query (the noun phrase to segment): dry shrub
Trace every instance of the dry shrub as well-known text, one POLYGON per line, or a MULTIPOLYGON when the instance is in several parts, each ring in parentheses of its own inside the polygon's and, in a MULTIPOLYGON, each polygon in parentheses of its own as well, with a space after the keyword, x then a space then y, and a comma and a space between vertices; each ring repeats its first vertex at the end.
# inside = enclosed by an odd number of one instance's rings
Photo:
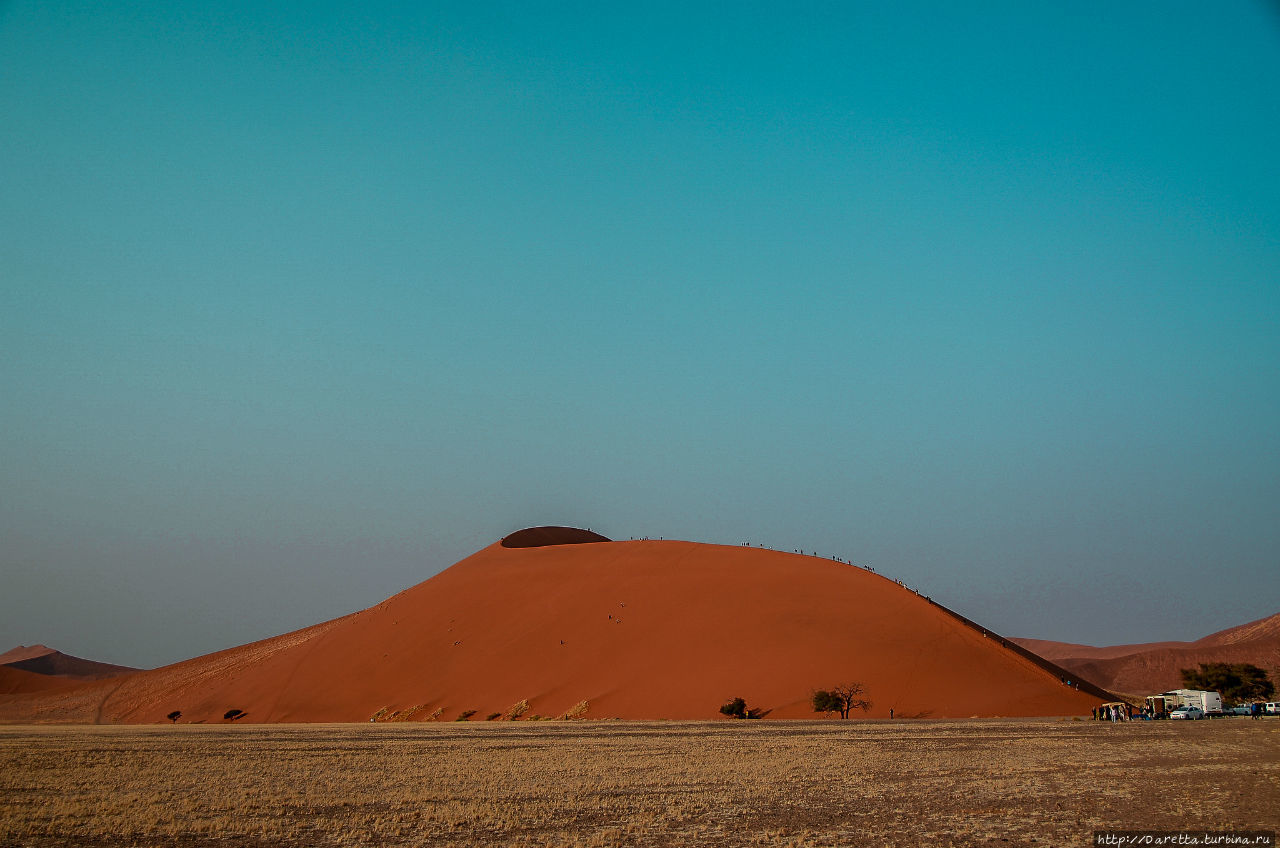
POLYGON ((565 720, 572 720, 581 719, 585 717, 590 708, 589 702, 585 699, 576 704, 558 718, 565 720))
POLYGON ((388 719, 389 721, 404 722, 411 721, 417 714, 426 709, 427 704, 419 704, 402 711, 398 712, 388 719))
POLYGON ((371 730, 366 725, 159 725, 147 727, 0 727, 0 845, 44 847, 126 845, 204 848, 216 845, 282 846, 606 845, 611 846, 882 845, 1081 844, 1092 830, 1123 824, 1136 829, 1181 829, 1188 821, 1276 828, 1280 799, 1280 731, 1248 721, 1109 724, 1019 720, 912 722, 579 722, 571 724, 401 724, 371 730), (1150 779, 1157 772, 1203 791, 1170 793, 1168 781, 1150 779))

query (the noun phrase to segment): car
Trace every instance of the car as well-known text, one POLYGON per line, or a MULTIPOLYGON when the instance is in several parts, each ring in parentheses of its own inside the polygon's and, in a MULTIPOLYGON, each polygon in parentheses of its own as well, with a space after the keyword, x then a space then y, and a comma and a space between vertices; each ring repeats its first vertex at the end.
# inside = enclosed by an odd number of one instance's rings
POLYGON ((1251 715, 1251 707, 1247 704, 1232 706, 1227 712, 1227 714, 1241 716, 1247 716, 1251 715))
POLYGON ((1267 715, 1275 715, 1280 714, 1280 702, 1266 702, 1263 706, 1263 713, 1267 715))
POLYGON ((1203 719, 1205 715, 1204 711, 1198 707, 1194 706, 1185 706, 1174 710, 1169 715, 1170 719, 1192 720, 1203 719))

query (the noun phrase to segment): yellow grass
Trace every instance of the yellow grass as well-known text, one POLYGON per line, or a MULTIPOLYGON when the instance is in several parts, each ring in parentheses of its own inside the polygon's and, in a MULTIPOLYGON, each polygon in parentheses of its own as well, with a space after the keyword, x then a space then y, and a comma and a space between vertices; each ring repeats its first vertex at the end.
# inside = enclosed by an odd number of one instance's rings
POLYGON ((1087 845, 1095 828, 1276 829, 1280 824, 1280 720, 1227 719, 1189 723, 1104 723, 1030 720, 782 723, 730 721, 706 723, 528 722, 262 726, 0 727, 0 845, 283 846, 444 845, 593 846, 704 845, 1029 845, 1087 845))

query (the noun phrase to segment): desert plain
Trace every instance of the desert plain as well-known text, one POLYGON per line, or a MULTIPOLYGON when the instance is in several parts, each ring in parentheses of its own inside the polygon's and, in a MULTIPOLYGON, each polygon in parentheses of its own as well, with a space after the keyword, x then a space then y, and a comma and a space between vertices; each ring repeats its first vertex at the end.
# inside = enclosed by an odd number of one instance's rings
POLYGON ((1089 845, 1093 831, 1103 829, 1274 830, 1280 827, 1280 719, 1121 723, 1025 718, 976 720, 627 722, 551 721, 314 725, 0 726, 0 846, 410 846, 495 845, 545 846, 740 845, 846 846, 1089 845))

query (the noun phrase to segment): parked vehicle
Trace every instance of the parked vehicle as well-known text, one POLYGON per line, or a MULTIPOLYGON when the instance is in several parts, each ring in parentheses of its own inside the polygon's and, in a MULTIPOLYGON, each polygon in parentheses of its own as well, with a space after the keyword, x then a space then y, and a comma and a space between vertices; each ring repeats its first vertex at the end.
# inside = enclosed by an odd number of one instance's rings
POLYGON ((1173 710, 1169 715, 1170 720, 1192 720, 1203 719, 1206 714, 1202 709, 1196 706, 1186 706, 1173 710))
POLYGON ((1231 707, 1227 712, 1232 715, 1241 716, 1247 716, 1251 715, 1251 707, 1248 703, 1231 707))
POLYGON ((1263 712, 1268 715, 1280 715, 1280 702, 1266 702, 1263 706, 1263 712))
POLYGON ((1182 706, 1196 706, 1205 714, 1211 716, 1220 716, 1225 714, 1220 693, 1212 691, 1184 689, 1178 689, 1156 695, 1148 696, 1146 700, 1157 718, 1162 713, 1169 713, 1182 706))

